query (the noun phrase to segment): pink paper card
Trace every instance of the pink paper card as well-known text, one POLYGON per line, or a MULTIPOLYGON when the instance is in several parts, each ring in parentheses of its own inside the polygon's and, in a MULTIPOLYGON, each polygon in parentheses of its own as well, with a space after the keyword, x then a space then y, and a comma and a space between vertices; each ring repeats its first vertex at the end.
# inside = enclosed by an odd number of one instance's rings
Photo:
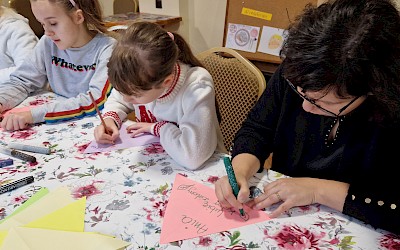
POLYGON ((235 228, 268 220, 270 219, 264 211, 254 210, 244 205, 244 216, 241 216, 239 212, 234 209, 222 209, 220 205, 213 189, 195 181, 189 179, 179 174, 178 174, 175 179, 163 221, 160 240, 160 244, 165 244, 171 242, 207 235, 235 228))
POLYGON ((105 152, 134 147, 145 145, 151 143, 159 143, 159 137, 149 134, 144 134, 133 137, 127 132, 125 123, 121 127, 120 132, 120 136, 115 142, 115 144, 100 144, 93 140, 88 146, 83 153, 105 152))

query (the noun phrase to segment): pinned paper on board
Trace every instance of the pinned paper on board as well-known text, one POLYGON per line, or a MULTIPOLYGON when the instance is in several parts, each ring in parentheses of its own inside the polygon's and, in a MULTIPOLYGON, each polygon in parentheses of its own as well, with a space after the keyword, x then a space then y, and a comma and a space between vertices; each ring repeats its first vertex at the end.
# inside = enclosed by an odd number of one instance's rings
POLYGON ((6 250, 57 249, 64 250, 75 249, 90 249, 97 250, 102 249, 106 250, 113 249, 120 249, 130 244, 130 243, 117 239, 112 236, 89 232, 84 232, 84 221, 86 205, 86 197, 76 200, 72 198, 68 189, 63 187, 52 192, 44 191, 40 191, 27 201, 28 205, 4 219, 0 225, 0 250, 6 250))
POLYGON ((175 179, 163 221, 160 240, 160 244, 165 244, 170 242, 192 238, 220 232, 227 230, 268 220, 270 219, 264 211, 254 210, 244 205, 245 216, 241 216, 239 212, 234 209, 223 209, 220 205, 213 189, 183 176, 178 174, 175 179))
POLYGON ((149 134, 142 134, 135 137, 131 137, 131 135, 126 131, 127 125, 123 124, 120 129, 120 136, 115 142, 115 144, 100 144, 93 140, 87 147, 83 153, 105 152, 134 147, 141 146, 152 143, 159 143, 159 137, 149 134))
POLYGON ((263 26, 262 32, 258 49, 259 52, 261 52, 277 56, 279 56, 280 50, 281 50, 284 43, 285 35, 286 30, 267 26, 263 26))
POLYGON ((229 25, 226 40, 226 47, 239 50, 255 53, 256 51, 259 34, 260 28, 255 26, 250 26, 246 25, 236 24, 229 23, 229 25))

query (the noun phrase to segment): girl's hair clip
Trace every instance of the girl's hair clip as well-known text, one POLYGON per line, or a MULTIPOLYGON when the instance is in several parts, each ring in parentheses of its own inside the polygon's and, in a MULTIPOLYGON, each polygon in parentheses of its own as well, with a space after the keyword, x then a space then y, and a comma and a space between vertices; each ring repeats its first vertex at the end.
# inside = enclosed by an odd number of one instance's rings
POLYGON ((69 0, 70 2, 73 6, 74 7, 76 7, 76 2, 73 0, 69 0))
POLYGON ((174 37, 173 33, 172 33, 168 31, 167 33, 174 42, 174 37))

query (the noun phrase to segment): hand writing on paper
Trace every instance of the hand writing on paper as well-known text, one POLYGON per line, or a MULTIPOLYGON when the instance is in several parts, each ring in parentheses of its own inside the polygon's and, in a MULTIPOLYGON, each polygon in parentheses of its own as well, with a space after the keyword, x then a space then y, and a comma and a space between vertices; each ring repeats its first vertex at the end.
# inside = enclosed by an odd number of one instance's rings
POLYGON ((11 113, 3 116, 3 118, 0 125, 3 129, 11 131, 24 129, 28 127, 28 125, 33 123, 33 119, 32 115, 30 111, 23 111, 25 112, 11 113))
POLYGON ((151 129, 154 123, 138 122, 134 122, 134 123, 128 126, 127 128, 127 132, 131 134, 131 137, 135 137, 137 135, 144 133, 151 133, 151 129))
POLYGON ((246 178, 239 172, 236 176, 237 182, 240 188, 237 198, 234 195, 230 184, 227 176, 221 177, 215 184, 215 193, 222 207, 229 208, 233 207, 237 209, 243 208, 243 204, 249 201, 250 190, 246 178))
MULTIPOLYGON (((214 202, 211 201, 210 198, 200 193, 194 185, 187 185, 183 184, 185 185, 179 185, 177 189, 179 191, 186 191, 189 195, 191 197, 195 200, 201 200, 202 202, 202 207, 209 215, 213 215, 216 217, 220 217, 225 212, 226 212, 232 215, 237 213, 241 218, 245 221, 249 220, 249 216, 246 212, 242 215, 236 210, 231 207, 229 208, 223 208, 218 201, 214 202)), ((182 222, 184 223, 183 219, 182 222)))
POLYGON ((109 118, 105 118, 104 121, 107 127, 108 131, 107 130, 107 134, 103 125, 100 125, 96 127, 94 133, 95 139, 97 143, 106 144, 114 144, 114 142, 118 139, 119 135, 120 135, 119 130, 113 119, 109 118))

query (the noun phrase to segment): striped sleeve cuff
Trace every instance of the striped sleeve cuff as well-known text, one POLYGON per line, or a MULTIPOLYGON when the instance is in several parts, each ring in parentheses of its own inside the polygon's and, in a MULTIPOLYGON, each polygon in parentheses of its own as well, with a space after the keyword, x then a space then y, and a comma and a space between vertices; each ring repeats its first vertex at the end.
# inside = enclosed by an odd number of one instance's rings
POLYGON ((103 118, 109 118, 113 119, 116 124, 118 127, 119 128, 121 127, 122 123, 122 122, 117 113, 113 111, 109 111, 104 114, 103 113, 103 118))
POLYGON ((164 121, 160 121, 162 122, 158 122, 153 125, 152 130, 152 134, 156 136, 160 137, 160 130, 162 126, 170 122, 164 121))

